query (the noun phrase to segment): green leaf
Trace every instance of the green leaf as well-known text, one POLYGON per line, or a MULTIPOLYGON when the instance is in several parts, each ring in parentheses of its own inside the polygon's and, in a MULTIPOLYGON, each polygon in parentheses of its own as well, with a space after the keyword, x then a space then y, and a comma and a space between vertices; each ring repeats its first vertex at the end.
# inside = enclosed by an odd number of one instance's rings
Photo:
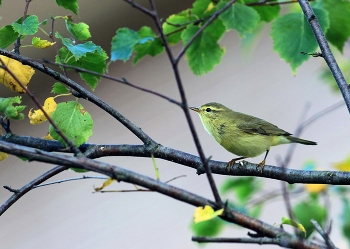
MULTIPOLYGON (((75 45, 71 40, 67 38, 63 38, 57 31, 55 37, 60 39, 62 39, 61 40, 63 44, 72 54, 75 58, 77 60, 84 56, 88 53, 92 53, 98 50, 102 48, 96 45, 92 42, 91 41, 84 43, 75 45)), ((64 57, 61 57, 65 63, 64 57)))
MULTIPOLYGON (((347 0, 346 1, 342 0, 321 0, 316 2, 316 6, 324 9, 328 12, 329 18, 329 30, 322 30, 325 32, 327 40, 335 46, 342 52, 345 42, 349 39, 350 35, 350 2, 347 0)), ((317 16, 319 21, 321 21, 322 16, 317 16)))
POLYGON ((347 240, 350 246, 350 207, 349 200, 346 198, 342 198, 342 208, 343 208, 340 220, 341 220, 341 230, 344 236, 347 240))
MULTIPOLYGON (((78 60, 73 57, 71 52, 66 48, 62 47, 59 51, 60 58, 69 58, 65 62, 66 64, 79 67, 95 72, 102 74, 104 73, 107 66, 106 61, 108 57, 105 51, 101 47, 97 46, 97 50, 92 53, 86 53, 85 56, 79 58, 78 60)), ((93 90, 96 88, 97 84, 101 77, 96 75, 91 74, 82 72, 79 72, 81 77, 93 90)), ((60 63, 59 57, 56 57, 56 62, 60 63)), ((66 70, 71 70, 70 68, 66 70)))
POLYGON ((71 167, 70 169, 77 173, 82 173, 91 172, 89 170, 78 168, 71 167))
MULTIPOLYGON (((196 38, 186 51, 186 55, 188 60, 189 65, 193 73, 197 75, 201 75, 210 71, 214 68, 214 66, 220 62, 225 50, 217 43, 225 31, 225 28, 220 20, 216 20, 211 24, 200 34, 196 38)), ((189 25, 182 33, 182 40, 184 44, 187 44, 194 35, 199 29, 199 27, 194 25, 189 25)))
POLYGON ((120 60, 127 61, 130 57, 132 53, 134 47, 140 40, 139 34, 135 31, 127 28, 121 28, 119 29, 118 29, 116 34, 112 39, 111 60, 113 61, 120 60))
POLYGON ((302 224, 297 222, 293 220, 288 218, 282 217, 282 224, 285 224, 290 225, 298 229, 305 235, 306 235, 306 231, 303 225, 302 224))
POLYGON ((196 236, 213 236, 218 235, 221 230, 223 229, 224 223, 220 218, 216 217, 216 218, 201 222, 197 223, 194 223, 192 220, 191 226, 190 224, 191 229, 196 236))
POLYGON ((21 120, 24 118, 24 114, 20 113, 20 112, 24 110, 26 106, 20 105, 14 105, 17 104, 21 104, 21 96, 17 96, 13 97, 5 98, 0 98, 0 111, 2 114, 3 112, 6 118, 17 120, 21 120))
POLYGON ((311 235, 314 230, 314 228, 310 220, 313 219, 315 220, 322 226, 327 216, 327 210, 323 207, 315 200, 311 201, 310 200, 306 201, 303 201, 297 204, 293 209, 293 211, 297 220, 303 225, 306 231, 306 238, 307 238, 311 235))
POLYGON ((65 94, 70 92, 68 88, 64 85, 62 83, 56 82, 53 86, 53 88, 51 92, 51 93, 58 94, 65 94))
POLYGON ((198 18, 202 18, 202 17, 211 15, 217 8, 213 4, 211 0, 197 0, 193 3, 192 14, 194 15, 198 18))
POLYGON ((230 178, 226 180, 223 184, 221 188, 221 192, 225 194, 225 193, 230 192, 234 192, 240 204, 243 204, 252 197, 252 195, 258 191, 261 187, 261 183, 257 178, 253 177, 240 177, 238 178, 230 178))
POLYGON ((163 24, 163 32, 166 34, 168 43, 171 44, 177 44, 181 39, 181 34, 188 24, 188 22, 194 19, 188 12, 190 11, 186 10, 181 12, 180 13, 169 16, 163 24))
POLYGON ((91 36, 88 25, 82 22, 78 23, 73 23, 70 19, 66 19, 65 21, 67 30, 68 30, 73 37, 78 40, 86 40, 91 37, 91 36))
POLYGON ((21 23, 15 22, 11 24, 15 32, 17 32, 21 35, 32 35, 36 33, 38 29, 39 24, 38 17, 34 15, 30 15, 28 16, 27 16, 23 23, 21 23))
MULTIPOLYGON (((317 48, 317 43, 312 31, 308 23, 303 14, 304 13, 290 13, 283 16, 278 17, 272 25, 271 32, 271 36, 273 40, 274 46, 274 50, 279 53, 280 57, 289 63, 294 73, 295 73, 297 68, 305 61, 310 57, 303 55, 299 52, 314 52, 317 48)), ((329 21, 328 17, 327 12, 321 9, 315 9, 314 10, 320 22, 321 26, 323 30, 327 30, 329 26, 329 21)))
MULTIPOLYGON (((242 37, 246 34, 244 33, 249 33, 253 31, 257 26, 260 20, 260 17, 256 10, 255 10, 251 7, 249 7, 239 3, 235 3, 220 15, 219 18, 220 18, 227 29, 234 29, 238 31, 241 37, 242 37)), ((220 3, 218 7, 221 8, 227 4, 223 2, 221 3, 220 3)))
MULTIPOLYGON (((280 11, 280 7, 277 3, 276 5, 268 5, 256 6, 252 6, 258 13, 260 16, 261 20, 266 22, 270 22, 276 18, 278 17, 280 11)), ((256 0, 248 0, 250 1, 245 1, 246 3, 251 2, 256 2, 256 0)), ((273 0, 275 1, 269 1, 270 3, 273 2, 277 2, 277 0, 273 0)))
POLYGON ((133 63, 135 64, 142 58, 147 55, 154 56, 164 51, 164 48, 162 42, 160 38, 155 38, 156 36, 152 30, 148 27, 144 26, 137 32, 139 36, 140 41, 136 45, 135 43, 134 49, 135 55, 133 59, 133 63))
POLYGON ((6 25, 0 29, 0 48, 7 48, 7 47, 15 42, 19 35, 18 33, 13 30, 12 25, 6 25))
MULTIPOLYGON (((93 121, 89 113, 84 109, 82 105, 75 101, 70 101, 68 102, 59 103, 55 111, 51 117, 58 127, 65 135, 65 136, 77 146, 79 146, 87 141, 90 136, 92 135, 93 121)), ((56 133, 52 125, 50 125, 49 132, 52 137, 60 142, 60 143, 65 144, 64 140, 56 133)))
POLYGON ((70 10, 77 15, 78 15, 78 7, 79 9, 77 2, 77 0, 56 0, 57 5, 69 10, 70 10))

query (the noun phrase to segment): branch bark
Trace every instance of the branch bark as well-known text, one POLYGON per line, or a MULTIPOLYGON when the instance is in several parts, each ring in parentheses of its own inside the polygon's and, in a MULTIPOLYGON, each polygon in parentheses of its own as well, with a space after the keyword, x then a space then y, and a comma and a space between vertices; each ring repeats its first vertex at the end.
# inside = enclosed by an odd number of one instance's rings
MULTIPOLYGON (((36 149, 28 148, 3 141, 0 144, 0 151, 11 152, 12 155, 23 156, 32 160, 55 164, 59 163, 61 165, 67 167, 75 167, 82 168, 109 176, 118 181, 121 181, 138 185, 157 192, 183 202, 196 206, 202 206, 209 205, 216 209, 218 207, 217 203, 187 191, 134 172, 125 169, 117 166, 83 157, 75 157, 48 152, 36 149)), ((226 206, 224 214, 220 218, 252 230, 261 235, 271 238, 280 238, 280 246, 284 247, 312 249, 321 248, 320 246, 304 239, 299 238, 286 232, 282 229, 268 224, 227 207, 226 206)), ((0 208, 6 210, 9 206, 0 208)))
POLYGON ((307 20, 308 21, 321 50, 322 56, 325 60, 334 78, 337 83, 346 104, 349 112, 350 112, 350 91, 349 86, 346 81, 339 67, 329 46, 316 15, 309 4, 308 0, 298 0, 301 7, 307 20))

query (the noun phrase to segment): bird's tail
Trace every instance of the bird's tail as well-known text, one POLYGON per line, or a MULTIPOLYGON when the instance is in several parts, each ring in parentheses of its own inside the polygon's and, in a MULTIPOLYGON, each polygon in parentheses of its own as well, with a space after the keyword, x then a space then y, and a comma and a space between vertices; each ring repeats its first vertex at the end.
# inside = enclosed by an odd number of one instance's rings
POLYGON ((302 139, 291 136, 287 136, 287 139, 291 141, 291 142, 298 143, 306 145, 317 145, 317 143, 312 141, 302 139))

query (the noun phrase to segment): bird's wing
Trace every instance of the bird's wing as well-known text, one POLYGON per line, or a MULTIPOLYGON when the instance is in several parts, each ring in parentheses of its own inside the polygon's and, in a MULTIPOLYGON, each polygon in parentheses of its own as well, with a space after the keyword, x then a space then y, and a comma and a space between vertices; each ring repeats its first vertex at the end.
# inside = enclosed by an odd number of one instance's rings
POLYGON ((287 136, 291 134, 266 121, 259 119, 255 120, 251 120, 248 122, 242 122, 244 123, 237 124, 237 128, 238 128, 248 133, 253 134, 257 134, 269 136, 271 135, 280 136, 278 135, 283 135, 287 136))

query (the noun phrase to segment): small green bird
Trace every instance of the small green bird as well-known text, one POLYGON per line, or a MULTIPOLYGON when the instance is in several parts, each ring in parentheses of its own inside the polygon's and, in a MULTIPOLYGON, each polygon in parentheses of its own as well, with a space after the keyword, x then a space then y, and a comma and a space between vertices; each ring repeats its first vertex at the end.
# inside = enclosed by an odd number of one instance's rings
POLYGON ((263 172, 263 170, 270 147, 283 144, 294 143, 298 143, 306 145, 316 145, 316 142, 306 140, 294 137, 289 133, 262 119, 232 110, 219 103, 212 102, 203 105, 199 108, 195 107, 190 107, 190 109, 198 113, 205 129, 208 133, 214 137, 216 141, 228 151, 241 157, 235 158, 228 162, 228 167, 233 166, 237 160, 254 157, 266 152, 264 159, 258 164, 263 172))

